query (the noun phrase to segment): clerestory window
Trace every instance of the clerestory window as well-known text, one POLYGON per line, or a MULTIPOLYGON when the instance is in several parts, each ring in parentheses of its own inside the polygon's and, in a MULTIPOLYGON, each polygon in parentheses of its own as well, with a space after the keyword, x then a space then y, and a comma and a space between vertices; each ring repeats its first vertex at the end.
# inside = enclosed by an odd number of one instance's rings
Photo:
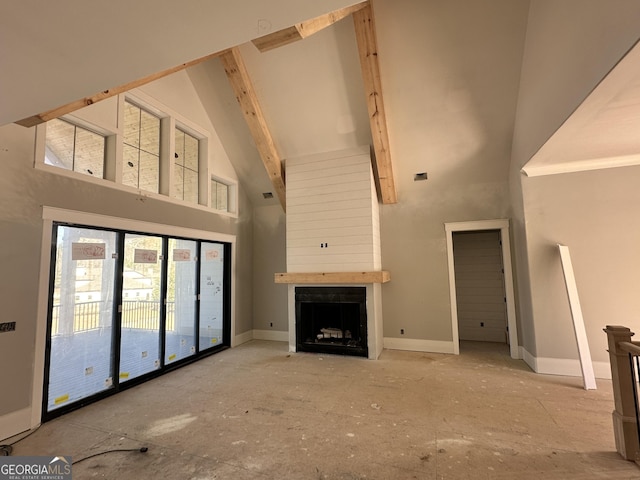
POLYGON ((101 135, 66 121, 58 119, 54 119, 47 123, 45 146, 45 164, 50 165, 96 177, 103 178, 105 157, 105 138, 101 135))
POLYGON ((160 119, 147 111, 128 101, 124 101, 124 116, 123 135, 124 139, 123 152, 123 165, 122 184, 156 193, 159 193, 160 151, 160 119))
POLYGON ((211 183, 211 207, 217 210, 227 212, 229 211, 229 186, 226 184, 212 178, 211 183))
POLYGON ((195 137, 176 127, 175 134, 174 175, 174 186, 173 197, 192 203, 198 204, 199 196, 199 140, 195 137))

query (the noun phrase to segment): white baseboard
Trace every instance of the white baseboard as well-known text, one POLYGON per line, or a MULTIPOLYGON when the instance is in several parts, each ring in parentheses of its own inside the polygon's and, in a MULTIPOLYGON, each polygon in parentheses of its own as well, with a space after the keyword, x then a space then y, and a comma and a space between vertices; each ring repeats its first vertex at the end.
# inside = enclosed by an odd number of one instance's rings
POLYGON ((384 348, 388 349, 436 353, 454 354, 454 346, 453 342, 449 341, 422 340, 420 339, 406 339, 391 337, 384 337, 383 342, 384 348))
POLYGON ((235 347, 247 342, 253 339, 253 330, 249 330, 245 332, 234 337, 234 341, 231 347, 235 347))
MULTIPOLYGON (((534 372, 542 374, 582 377, 582 371, 579 359, 565 359, 542 357, 535 357, 522 346, 520 348, 521 358, 531 367, 534 372)), ((611 379, 611 371, 609 362, 596 361, 592 363, 595 377, 601 379, 611 379)))
POLYGON ((19 434, 28 430, 31 428, 30 424, 32 411, 30 407, 1 416, 0 417, 0 441, 4 440, 19 434))
POLYGON ((519 348, 520 358, 524 360, 527 365, 535 372, 537 372, 537 361, 536 357, 531 354, 523 346, 519 346, 519 348))
POLYGON ((253 339, 260 340, 276 341, 287 342, 289 341, 289 331, 261 330, 253 330, 253 339))

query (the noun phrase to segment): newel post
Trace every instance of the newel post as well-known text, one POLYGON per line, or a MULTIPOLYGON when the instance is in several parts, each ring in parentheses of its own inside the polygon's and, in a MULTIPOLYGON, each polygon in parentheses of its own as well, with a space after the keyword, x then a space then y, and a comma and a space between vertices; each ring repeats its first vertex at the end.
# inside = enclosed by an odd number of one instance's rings
POLYGON ((604 330, 608 338, 608 350, 610 357, 610 364, 612 376, 612 382, 615 404, 615 409, 612 414, 616 448, 619 454, 627 460, 637 461, 640 457, 638 457, 639 449, 638 429, 636 415, 636 407, 634 399, 634 390, 635 386, 632 374, 632 369, 628 354, 619 347, 620 342, 631 342, 631 338, 634 334, 628 327, 608 325, 604 330))

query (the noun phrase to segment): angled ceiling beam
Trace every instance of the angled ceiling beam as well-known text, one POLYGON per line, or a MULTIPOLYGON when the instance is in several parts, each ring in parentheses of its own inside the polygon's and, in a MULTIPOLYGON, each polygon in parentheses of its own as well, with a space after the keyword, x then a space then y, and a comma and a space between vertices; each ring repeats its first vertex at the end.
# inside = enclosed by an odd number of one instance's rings
POLYGON ((220 57, 228 79, 233 89, 264 165, 273 185, 282 206, 286 211, 286 192, 283 166, 262 111, 255 91, 238 47, 235 47, 224 52, 220 57))
POLYGON ((144 85, 158 79, 219 56, 223 52, 217 52, 147 76, 142 78, 98 93, 91 96, 80 99, 53 109, 15 122, 17 124, 26 127, 31 127, 73 112, 87 106, 144 85))
POLYGON ((321 30, 326 28, 353 13, 365 7, 369 2, 364 2, 334 11, 319 17, 314 18, 294 25, 294 26, 268 34, 253 40, 252 43, 262 52, 277 48, 303 39, 316 33, 321 30))
POLYGON ((380 74, 374 17, 371 6, 368 1, 366 6, 353 14, 355 30, 363 78, 375 154, 374 171, 380 190, 380 194, 383 204, 389 204, 397 203, 397 195, 389 146, 387 122, 384 106, 380 74))

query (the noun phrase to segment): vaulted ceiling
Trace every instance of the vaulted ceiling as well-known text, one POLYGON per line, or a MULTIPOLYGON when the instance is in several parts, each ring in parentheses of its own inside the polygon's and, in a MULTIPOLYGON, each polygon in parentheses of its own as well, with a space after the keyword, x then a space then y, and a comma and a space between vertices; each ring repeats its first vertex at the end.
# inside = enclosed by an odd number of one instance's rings
MULTIPOLYGON (((39 105, 50 105, 49 97, 33 104, 37 113, 18 119, 10 118, 28 128, 183 69, 187 70, 212 119, 222 130, 223 144, 234 143, 234 138, 243 137, 236 152, 231 155, 243 185, 248 185, 249 195, 255 199, 259 190, 274 192, 281 205, 285 207, 285 158, 367 144, 373 144, 373 164, 381 199, 385 203, 395 203, 396 197, 379 68, 374 16, 369 2, 364 1, 307 18, 314 9, 298 7, 300 21, 275 31, 274 25, 286 24, 291 15, 285 20, 258 17, 253 25, 258 27, 249 32, 252 41, 211 52, 199 58, 187 58, 187 48, 180 64, 100 90, 43 111, 39 105), (229 109, 207 108, 207 97, 215 97, 216 102, 228 105, 229 91, 220 83, 219 66, 222 66, 244 118, 245 126, 238 125, 238 116, 231 114, 234 133, 222 125, 230 123, 229 109), (265 185, 263 172, 256 171, 255 152, 246 145, 254 146, 271 183, 265 185), (299 131, 301 122, 305 123, 307 135, 293 135, 289 132, 299 131), (317 35, 316 41, 307 41, 296 48, 292 43, 317 35), (276 122, 272 118, 289 119, 276 122)), ((15 112, 24 112, 25 104, 13 105, 15 112)), ((55 97, 55 79, 49 86, 55 97)), ((140 28, 143 37, 147 28, 140 28)), ((21 61, 14 55, 11 60, 21 61)), ((324 9, 332 2, 325 2, 324 9)))
MULTIPOLYGON (((29 126, 180 70, 186 70, 253 205, 283 204, 287 158, 365 145, 375 145, 380 196, 386 204, 397 201, 392 165, 398 166, 387 132, 384 93, 377 64, 375 17, 362 2, 350 0, 265 0, 174 2, 167 0, 112 1, 106 6, 80 0, 4 2, 0 18, 0 91, 2 95, 0 125, 14 122, 29 126), (275 199, 263 200, 262 192, 273 191, 275 199)), ((479 55, 474 54, 475 44, 465 43, 468 55, 455 44, 405 46, 406 51, 393 51, 403 58, 414 52, 414 63, 405 65, 421 75, 405 75, 401 88, 395 72, 385 72, 394 90, 412 87, 411 76, 416 78, 420 103, 393 105, 393 110, 421 108, 420 118, 407 110, 405 117, 417 120, 413 125, 394 126, 399 136, 402 129, 421 127, 434 158, 442 160, 456 152, 456 163, 466 158, 460 151, 471 139, 454 132, 471 126, 472 101, 481 102, 459 85, 465 85, 461 73, 498 82, 481 55, 494 60, 505 58, 498 68, 516 71, 521 57, 508 59, 504 55, 518 52, 488 38, 473 40, 477 43, 485 42, 479 55), (453 148, 437 133, 447 125, 446 116, 465 111, 450 127, 458 145, 453 148), (432 57, 442 45, 452 49, 467 63, 459 65, 445 57, 432 57), (424 114, 425 105, 438 99, 446 100, 446 107, 424 114), (419 92, 428 83, 443 90, 439 93, 419 92), (440 76, 463 83, 440 85, 440 76), (490 49, 503 51, 502 56, 488 53, 490 49)), ((640 148, 634 131, 640 99, 637 79, 638 47, 623 60, 522 170, 530 176, 638 163, 640 148)), ((425 156, 413 158, 405 149, 402 161, 405 175, 418 169, 425 156)), ((507 34, 510 15, 521 19, 521 6, 495 22, 507 34)), ((476 142, 494 133, 486 124, 474 124, 476 142)), ((509 131, 511 118, 495 119, 491 108, 482 114, 509 131)), ((443 161, 430 167, 442 170, 442 179, 454 163, 443 161)), ((387 36, 386 53, 393 50, 394 37, 387 36)), ((397 8, 416 7, 406 0, 397 3, 397 8)), ((493 92, 491 84, 483 81, 485 92, 493 92)), ((441 26, 432 24, 432 31, 437 34, 441 26)), ((391 2, 381 2, 388 13, 391 2)), ((483 152, 479 143, 472 152, 483 152)))

